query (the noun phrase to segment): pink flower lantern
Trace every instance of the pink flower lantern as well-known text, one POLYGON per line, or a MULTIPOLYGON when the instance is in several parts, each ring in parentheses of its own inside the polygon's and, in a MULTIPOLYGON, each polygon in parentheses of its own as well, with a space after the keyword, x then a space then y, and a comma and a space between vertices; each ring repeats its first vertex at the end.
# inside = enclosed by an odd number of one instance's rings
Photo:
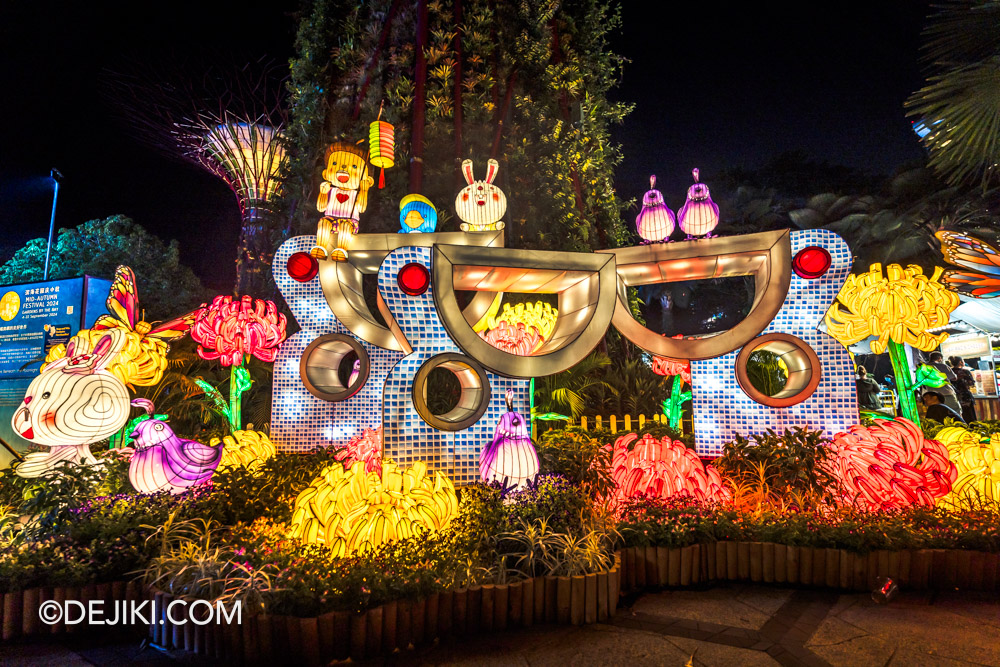
MULTIPOLYGON (((256 300, 246 295, 235 302, 232 296, 219 296, 215 298, 210 306, 204 305, 197 311, 190 335, 199 344, 198 353, 205 360, 218 359, 223 366, 231 368, 229 408, 222 410, 229 420, 233 431, 242 429, 241 410, 241 394, 250 388, 252 381, 244 363, 252 356, 269 363, 274 361, 279 347, 286 337, 286 316, 280 313, 272 301, 256 300)), ((216 389, 206 383, 198 381, 204 390, 215 398, 215 404, 224 404, 216 389)))
POLYGON ((695 182, 688 190, 686 202, 678 213, 680 229, 687 234, 687 241, 699 236, 712 237, 712 232, 717 226, 719 222, 719 206, 712 201, 709 189, 706 185, 699 182, 699 169, 695 168, 692 172, 695 182))
POLYGON ((838 434, 830 446, 832 456, 827 468, 842 482, 838 503, 850 506, 859 505, 868 510, 893 509, 914 505, 933 506, 936 501, 949 493, 958 473, 955 464, 949 460, 947 447, 937 441, 925 439, 920 428, 906 418, 891 420, 881 420, 869 427, 858 425, 851 426, 848 432, 838 434))
POLYGON ((238 366, 243 364, 245 359, 252 355, 265 362, 274 362, 279 345, 284 341, 286 333, 286 316, 278 312, 273 301, 256 300, 249 296, 244 296, 238 301, 233 302, 233 297, 220 295, 208 306, 203 305, 201 310, 197 312, 196 319, 191 331, 192 338, 199 343, 198 354, 205 360, 218 359, 223 366, 238 366))

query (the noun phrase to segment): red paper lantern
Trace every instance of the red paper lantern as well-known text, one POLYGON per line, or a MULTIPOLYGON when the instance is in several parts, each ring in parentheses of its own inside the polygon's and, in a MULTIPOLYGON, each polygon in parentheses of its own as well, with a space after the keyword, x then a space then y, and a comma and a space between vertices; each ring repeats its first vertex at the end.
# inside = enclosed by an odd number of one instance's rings
POLYGON ((287 272, 293 279, 299 282, 307 282, 313 279, 318 273, 319 264, 316 258, 310 254, 305 252, 298 252, 291 255, 287 262, 287 272))

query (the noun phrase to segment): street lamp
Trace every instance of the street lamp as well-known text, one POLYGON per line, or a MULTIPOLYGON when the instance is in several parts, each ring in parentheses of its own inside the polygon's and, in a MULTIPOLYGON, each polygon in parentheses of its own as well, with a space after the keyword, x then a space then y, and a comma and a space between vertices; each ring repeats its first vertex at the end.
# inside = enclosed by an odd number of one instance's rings
POLYGON ((48 280, 51 250, 53 236, 59 186, 64 177, 57 169, 53 168, 50 172, 50 176, 54 182, 54 187, 53 200, 45 262, 43 276, 43 280, 48 280))

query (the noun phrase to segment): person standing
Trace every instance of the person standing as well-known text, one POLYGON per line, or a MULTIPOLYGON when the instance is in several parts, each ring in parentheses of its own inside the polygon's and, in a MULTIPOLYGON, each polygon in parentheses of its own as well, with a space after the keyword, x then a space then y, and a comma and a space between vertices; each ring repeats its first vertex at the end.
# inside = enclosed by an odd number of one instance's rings
POLYGON ((944 374, 949 383, 941 387, 935 388, 935 391, 941 395, 945 404, 957 413, 961 415, 962 407, 958 400, 955 385, 957 378, 952 369, 944 363, 943 356, 941 352, 936 351, 929 354, 929 364, 944 374))
POLYGON ((975 386, 975 380, 971 372, 965 365, 964 359, 958 356, 953 356, 949 358, 949 363, 956 377, 954 384, 959 402, 961 406, 962 415, 966 422, 970 423, 977 420, 975 406, 975 402, 972 391, 975 386))
POLYGON ((879 395, 881 388, 872 375, 868 374, 865 366, 858 366, 857 371, 856 384, 859 406, 861 409, 878 411, 882 408, 879 399, 879 395))

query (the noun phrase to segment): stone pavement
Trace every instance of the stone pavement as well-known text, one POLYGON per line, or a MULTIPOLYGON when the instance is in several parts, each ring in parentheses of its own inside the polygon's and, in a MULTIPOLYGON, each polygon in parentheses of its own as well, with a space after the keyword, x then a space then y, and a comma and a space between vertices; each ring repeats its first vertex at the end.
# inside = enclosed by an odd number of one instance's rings
MULTIPOLYGON (((539 627, 449 640, 369 663, 396 665, 518 665, 572 667, 595 665, 759 666, 772 665, 861 665, 915 667, 927 665, 1000 665, 1000 596, 967 592, 921 593, 903 591, 889 605, 876 605, 868 595, 747 585, 724 585, 698 590, 667 590, 625 598, 612 622, 584 627, 539 627)), ((24 666, 77 665, 128 665, 213 664, 204 660, 145 648, 130 640, 101 645, 78 635, 57 640, 23 642, 0 647, 0 664, 24 666)))

